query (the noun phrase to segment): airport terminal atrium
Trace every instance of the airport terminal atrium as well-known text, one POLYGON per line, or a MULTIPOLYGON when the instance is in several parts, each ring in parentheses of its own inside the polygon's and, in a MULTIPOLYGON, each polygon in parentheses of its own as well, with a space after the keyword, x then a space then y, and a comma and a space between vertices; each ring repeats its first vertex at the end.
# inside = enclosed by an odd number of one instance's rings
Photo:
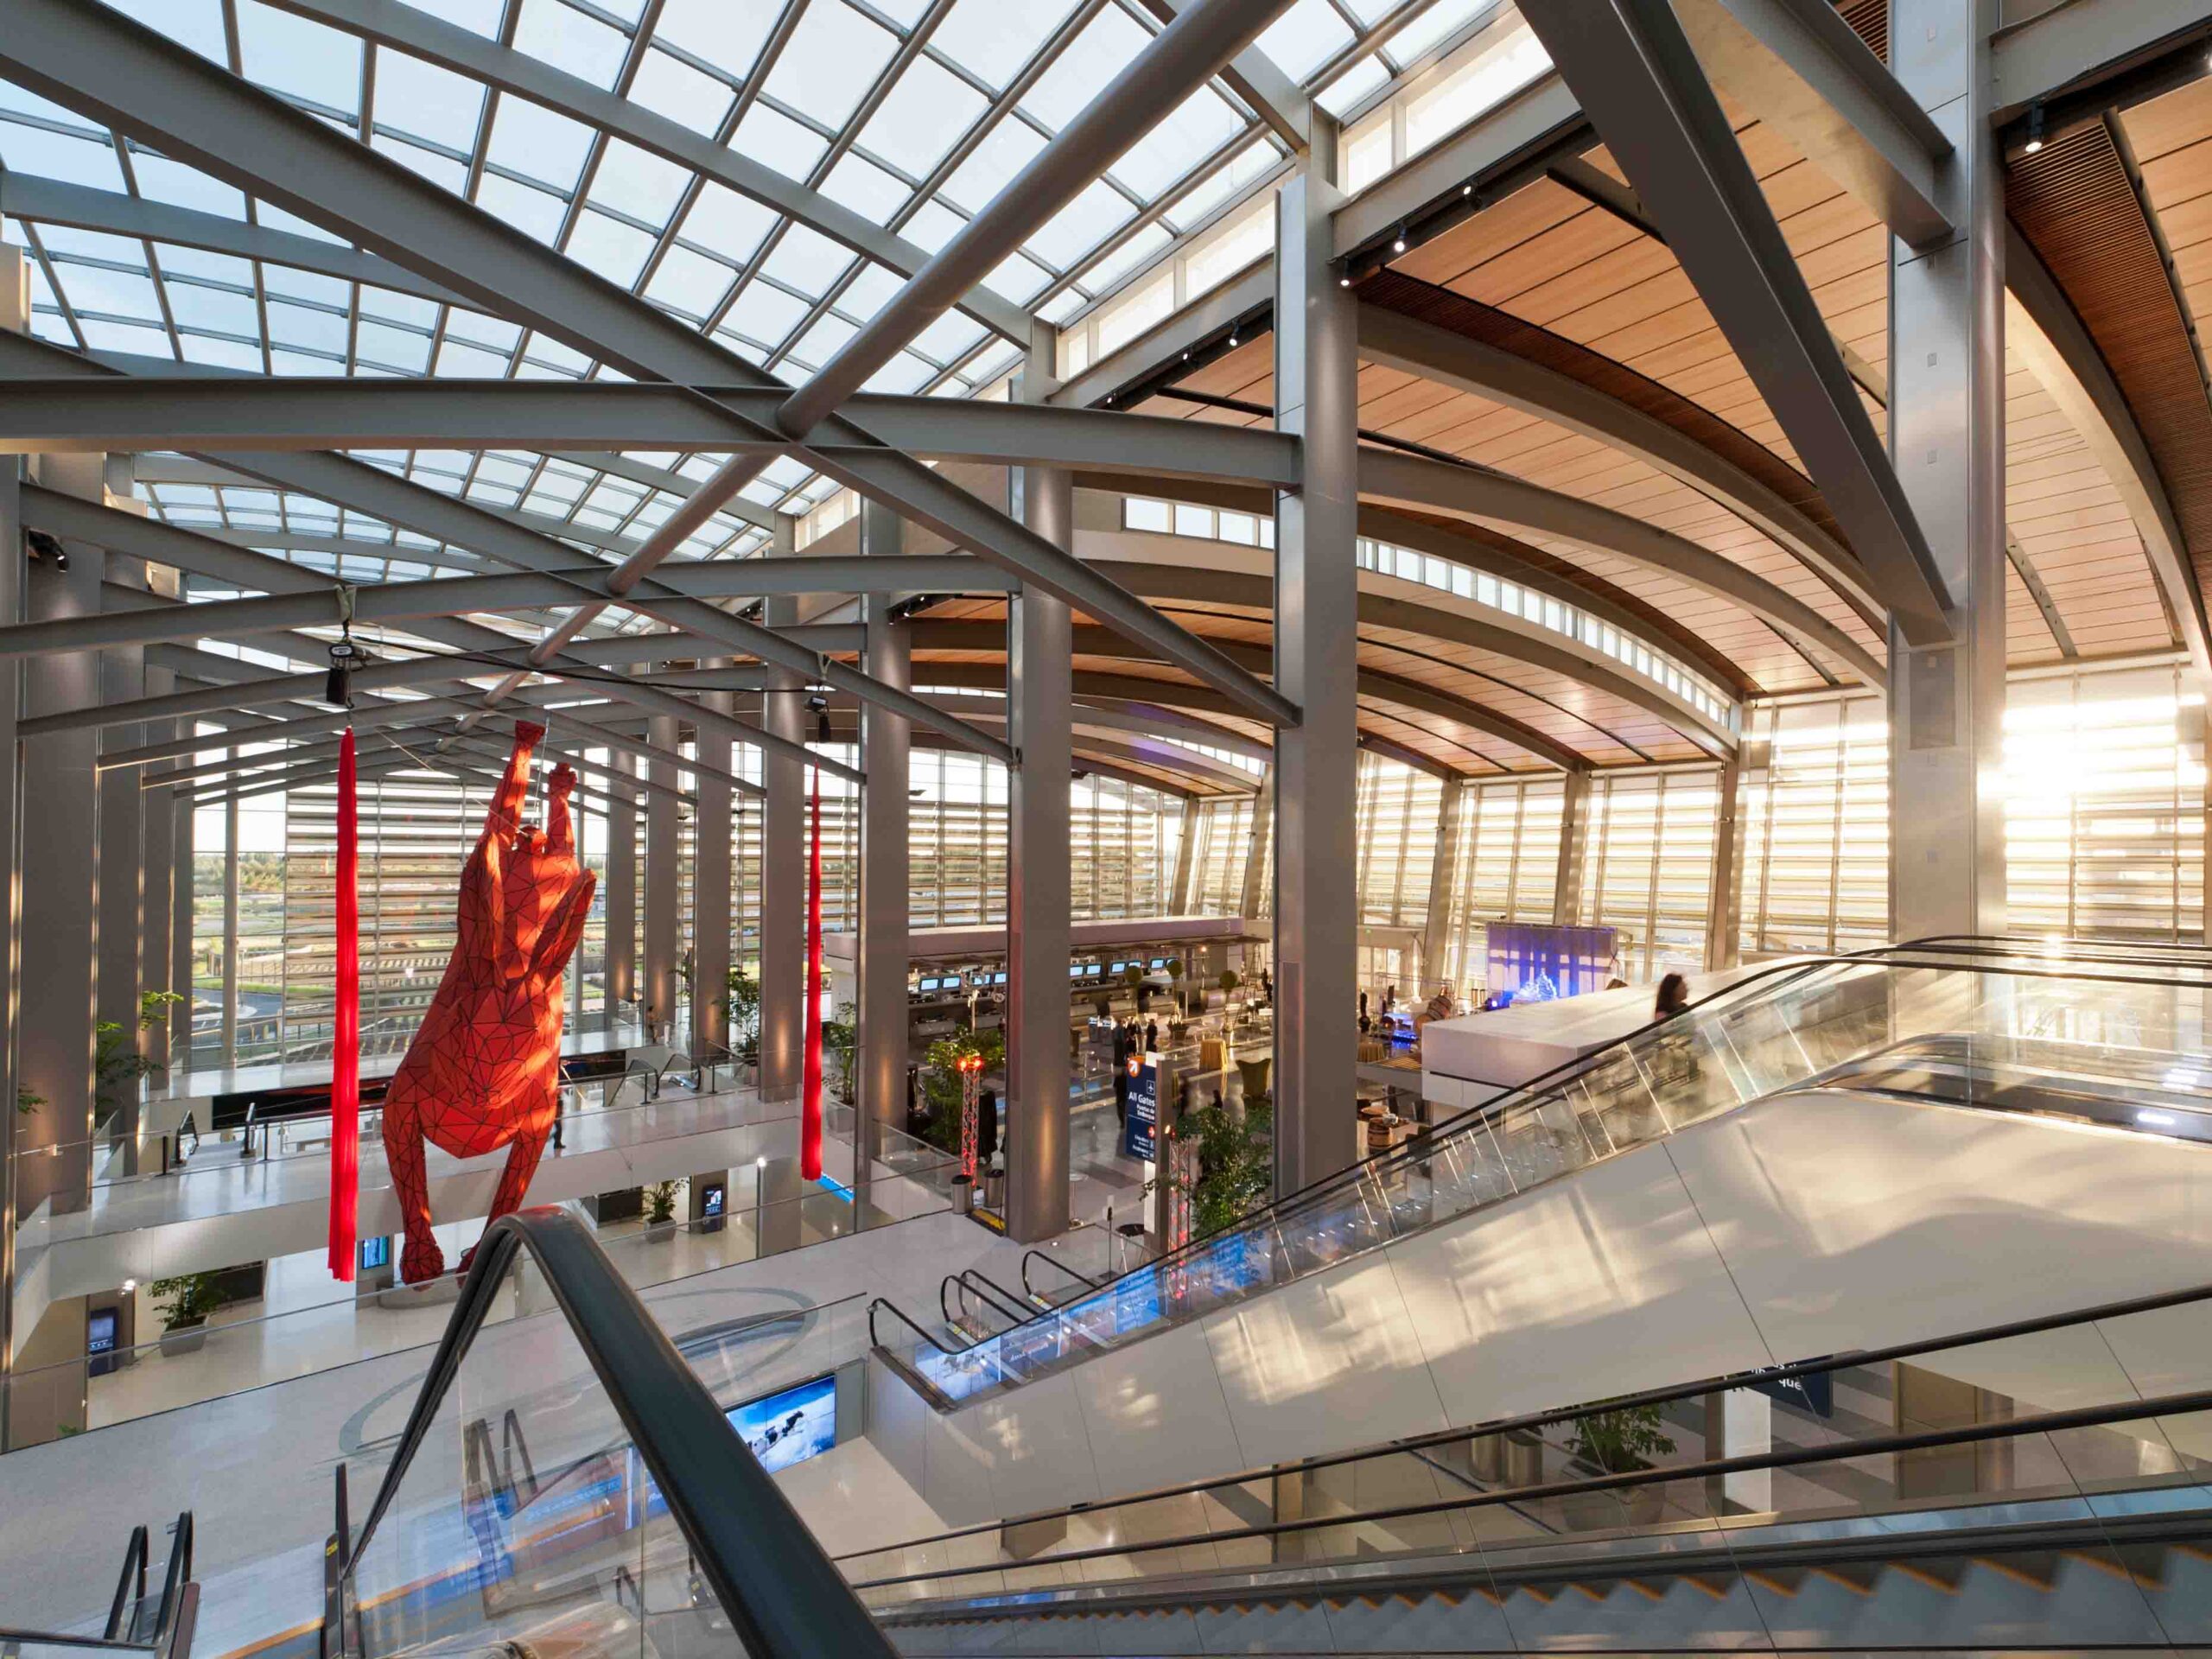
POLYGON ((0 0, 0 1652, 38 1659, 1643 1653, 2201 1653, 2211 1646, 2212 1048, 2206 735, 2212 531, 2212 0, 0 0))

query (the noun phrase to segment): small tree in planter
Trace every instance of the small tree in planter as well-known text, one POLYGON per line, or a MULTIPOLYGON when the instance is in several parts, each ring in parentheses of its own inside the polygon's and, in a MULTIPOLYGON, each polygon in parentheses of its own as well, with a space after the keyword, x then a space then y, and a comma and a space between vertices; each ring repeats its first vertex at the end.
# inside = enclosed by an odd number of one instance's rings
POLYGON ((1187 1012, 1180 989, 1180 982, 1184 976, 1184 968, 1181 960, 1172 958, 1167 962, 1166 971, 1171 982, 1171 990, 1174 996, 1179 1012, 1187 1012))
MULTIPOLYGON (((1651 1469, 1653 1458, 1672 1455, 1676 1444, 1664 1431, 1662 1409, 1656 1403, 1588 1412, 1576 1419, 1566 1446, 1570 1455, 1603 1473, 1621 1474, 1651 1469)), ((1656 1522, 1664 1505, 1664 1485, 1656 1482, 1624 1489, 1617 1503, 1605 1493, 1584 1495, 1570 1501, 1570 1512, 1580 1510, 1579 1522, 1599 1527, 1618 1523, 1624 1516, 1630 1524, 1647 1525, 1656 1522)))
POLYGON ((645 1217, 649 1229, 654 1230, 656 1236, 672 1236, 672 1230, 666 1225, 674 1219, 677 1203, 683 1184, 680 1180, 670 1179, 652 1184, 644 1188, 645 1217))
MULTIPOLYGON (((117 1021, 98 1021, 95 1027, 96 1116, 105 1119, 118 1108, 123 1092, 143 1078, 164 1074, 166 1066, 137 1052, 135 1033, 117 1021)), ((139 996, 138 1031, 152 1029, 166 1022, 170 1007, 184 1000, 181 995, 166 991, 146 991, 139 996)))
POLYGON ((155 1281, 147 1287, 153 1297, 168 1299, 156 1301, 156 1310, 164 1321, 162 1344, 164 1352, 187 1352, 197 1351, 206 1341, 205 1324, 209 1316, 233 1301, 221 1288, 220 1275, 207 1270, 155 1281))
POLYGON ((725 1014, 728 1045, 745 1065, 759 1065, 759 1027, 761 1001, 761 988, 741 964, 732 963, 728 972, 726 993, 722 1000, 725 1014))
MULTIPOLYGON (((1271 1100, 1262 1095, 1246 1099, 1241 1117, 1217 1102, 1185 1115, 1172 1132, 1179 1139, 1196 1139, 1198 1175, 1188 1189, 1192 1210, 1192 1234, 1194 1240, 1230 1228, 1268 1200, 1274 1182, 1271 1100)), ((1162 1164, 1169 1190, 1184 1190, 1171 1159, 1162 1164)))
POLYGON ((839 1103, 848 1105, 856 1104, 855 1071, 858 1033, 855 1009, 849 1003, 837 1008, 836 1018, 823 1020, 822 1029, 825 1068, 834 1065, 834 1094, 839 1103))
POLYGON ((1131 963, 1123 969, 1123 982, 1131 991, 1140 1014, 1146 1011, 1148 995, 1144 985, 1146 971, 1141 963, 1131 963))

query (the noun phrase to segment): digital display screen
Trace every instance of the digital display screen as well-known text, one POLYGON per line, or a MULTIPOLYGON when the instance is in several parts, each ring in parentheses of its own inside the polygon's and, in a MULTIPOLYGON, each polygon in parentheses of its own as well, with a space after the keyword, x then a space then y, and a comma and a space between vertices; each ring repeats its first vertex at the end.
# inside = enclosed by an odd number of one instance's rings
POLYGON ((995 985, 1002 985, 1008 982, 1008 973, 1001 970, 991 976, 991 982, 995 985))
POLYGON ((1071 979, 1080 979, 1084 976, 1086 970, 1084 966, 1079 964, 1071 965, 1069 975, 1071 979))
POLYGON ((938 989, 943 982, 939 977, 924 977, 919 982, 918 988, 921 992, 926 993, 938 989))
POLYGON ((719 1217, 724 1215, 726 1207, 726 1188, 721 1183, 712 1183, 704 1188, 702 1211, 705 1218, 719 1217))
POLYGON ((362 1271, 379 1269, 390 1265, 391 1259, 391 1238, 388 1235, 361 1239, 358 1247, 358 1267, 362 1271))
POLYGON ((1157 957, 1150 959, 1149 965, 1150 969, 1157 971, 1165 969, 1167 964, 1167 959, 1163 957, 1157 957))
POLYGON ((1086 966, 1084 971, 1085 977, 1092 977, 1102 976, 1102 965, 1094 963, 1086 966))
POLYGON ((115 1352, 118 1338, 118 1314, 113 1308, 92 1311, 87 1317, 86 1353, 94 1357, 115 1352))
POLYGON ((1111 963, 1110 970, 1114 975, 1120 976, 1130 964, 1126 962, 1118 960, 1111 963))
POLYGON ((826 1452, 836 1443, 835 1376, 824 1376, 778 1393, 729 1409, 725 1414, 767 1472, 774 1472, 826 1452))

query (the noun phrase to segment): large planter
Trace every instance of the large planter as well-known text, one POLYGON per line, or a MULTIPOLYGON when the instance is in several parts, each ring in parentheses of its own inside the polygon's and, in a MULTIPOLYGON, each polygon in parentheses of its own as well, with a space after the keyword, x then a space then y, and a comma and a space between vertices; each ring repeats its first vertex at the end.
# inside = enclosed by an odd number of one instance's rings
POLYGON ((1254 1059, 1238 1059, 1236 1063, 1242 1080, 1244 1095, 1247 1099, 1268 1092, 1272 1063, 1271 1057, 1254 1059))
POLYGON ((208 1338, 204 1319, 171 1326, 165 1330, 160 1338, 160 1345, 164 1356, 174 1356, 199 1351, 208 1338))

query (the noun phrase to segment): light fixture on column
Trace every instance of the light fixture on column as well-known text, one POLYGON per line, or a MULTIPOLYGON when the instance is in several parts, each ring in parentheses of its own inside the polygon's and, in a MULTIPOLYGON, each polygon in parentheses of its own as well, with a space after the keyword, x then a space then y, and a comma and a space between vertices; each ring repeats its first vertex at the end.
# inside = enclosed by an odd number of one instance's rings
POLYGON ((2044 145, 2044 121, 2043 106, 2039 102, 2031 106, 2028 134, 2024 148, 2024 153, 2031 155, 2039 152, 2044 145))

